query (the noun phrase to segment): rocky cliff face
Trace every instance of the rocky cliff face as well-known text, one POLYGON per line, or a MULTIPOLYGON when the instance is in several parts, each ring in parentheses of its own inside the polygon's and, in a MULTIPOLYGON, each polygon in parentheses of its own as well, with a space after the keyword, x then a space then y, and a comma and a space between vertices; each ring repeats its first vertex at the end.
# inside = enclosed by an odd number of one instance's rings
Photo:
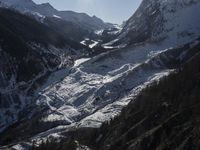
POLYGON ((144 0, 134 15, 126 22, 125 26, 120 35, 117 39, 120 40, 114 44, 132 44, 140 42, 151 41, 155 41, 167 39, 169 43, 175 42, 181 44, 187 35, 188 39, 200 36, 199 35, 199 5, 200 5, 198 0, 177 0, 179 1, 167 0, 164 1, 160 0, 144 0))

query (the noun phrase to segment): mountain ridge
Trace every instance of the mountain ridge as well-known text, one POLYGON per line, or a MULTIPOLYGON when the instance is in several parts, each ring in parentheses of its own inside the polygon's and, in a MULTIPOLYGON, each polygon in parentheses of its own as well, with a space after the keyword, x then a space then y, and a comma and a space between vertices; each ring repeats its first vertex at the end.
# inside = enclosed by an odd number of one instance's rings
POLYGON ((38 4, 35 3, 31 0, 20 0, 16 1, 12 0, 1 0, 1 2, 7 5, 9 6, 7 7, 11 7, 23 13, 27 11, 30 11, 30 13, 35 12, 39 13, 47 17, 53 17, 54 15, 59 16, 63 19, 67 21, 72 21, 70 22, 76 23, 77 22, 76 18, 74 21, 73 16, 74 16, 78 18, 83 18, 83 20, 89 20, 89 22, 80 22, 84 27, 84 23, 85 23, 89 26, 88 30, 97 30, 110 27, 108 24, 104 23, 101 19, 92 17, 86 14, 73 12, 73 15, 71 16, 69 15, 71 14, 67 13, 71 11, 59 11, 54 8, 50 3, 46 3, 38 4), (97 20, 97 24, 96 22, 97 20))
POLYGON ((177 37, 171 41, 176 40, 178 44, 179 37, 181 43, 181 34, 183 35, 188 33, 188 35, 191 34, 191 35, 196 34, 199 29, 197 22, 198 18, 198 13, 193 13, 199 11, 199 0, 186 0, 172 1, 168 0, 164 1, 144 0, 139 7, 132 17, 127 21, 122 31, 114 45, 125 44, 129 45, 140 42, 161 40, 170 37, 177 37), (185 31, 190 28, 195 29, 190 31, 191 30, 185 31), (187 11, 184 15, 183 10, 187 11), (168 35, 172 33, 174 35, 168 35), (195 25, 196 22, 196 27, 195 25))
MULTIPOLYGON (((144 0, 138 10, 127 23, 119 34, 118 38, 104 45, 106 50, 102 53, 96 55, 92 57, 87 50, 72 49, 72 54, 77 52, 78 54, 74 56, 75 62, 70 62, 70 67, 60 70, 56 70, 48 76, 43 84, 41 88, 37 89, 30 107, 21 112, 21 122, 14 125, 3 133, 0 141, 2 141, 1 145, 6 145, 11 143, 11 147, 16 147, 29 148, 32 143, 40 144, 42 140, 48 142, 48 138, 57 139, 62 139, 63 135, 73 139, 76 134, 71 136, 71 132, 76 131, 77 135, 81 135, 83 128, 84 137, 91 133, 86 131, 101 127, 102 123, 107 121, 120 114, 121 110, 130 102, 132 103, 144 89, 149 87, 152 83, 157 83, 163 78, 174 72, 197 55, 199 51, 200 34, 199 17, 200 4, 199 1, 189 0, 169 1, 144 0), (11 134, 15 131, 15 135, 11 134), (16 138, 21 137, 21 139, 16 138)), ((124 142, 128 138, 133 138, 130 136, 125 137, 119 134, 117 137, 118 141, 108 139, 99 137, 93 138, 93 142, 101 140, 103 148, 108 149, 124 147, 124 142)), ((55 28, 63 25, 62 21, 58 26, 59 17, 52 17, 57 20, 50 25, 55 31, 59 31, 55 28)), ((155 103, 151 106, 147 100, 147 105, 139 105, 149 109, 152 107, 156 107, 155 103)), ((61 51, 55 49, 49 49, 52 53, 61 51)), ((153 136, 149 136, 150 140, 155 141, 153 136)), ((82 42, 87 45, 89 39, 82 42)), ((104 31, 100 31, 96 34, 103 34, 104 31)), ((107 133, 115 134, 115 130, 107 133)), ((134 148, 134 142, 129 146, 134 148)), ((147 145, 144 138, 141 140, 147 145)), ((96 49, 92 48, 91 51, 95 52, 96 49)), ((152 120, 151 124, 157 124, 152 120)), ((116 31, 110 30, 111 34, 116 31)), ((141 127, 145 127, 145 123, 141 127)), ((165 106, 169 104, 164 103, 165 106)), ((149 115, 147 113, 144 117, 149 115)), ((97 44, 95 40, 93 42, 97 44)))
POLYGON ((0 67, 1 74, 0 76, 1 80, 0 84, 1 106, 0 124, 1 128, 0 131, 4 130, 8 126, 14 122, 18 121, 18 112, 22 110, 31 103, 30 96, 33 92, 42 82, 38 82, 42 77, 47 76, 52 72, 59 69, 71 66, 73 65, 73 61, 76 57, 80 57, 88 53, 88 48, 76 42, 71 40, 47 26, 33 19, 18 12, 5 8, 0 8, 0 21, 1 19, 0 28, 0 53, 1 61, 0 59, 1 69, 0 67), (80 54, 80 50, 85 51, 80 54))

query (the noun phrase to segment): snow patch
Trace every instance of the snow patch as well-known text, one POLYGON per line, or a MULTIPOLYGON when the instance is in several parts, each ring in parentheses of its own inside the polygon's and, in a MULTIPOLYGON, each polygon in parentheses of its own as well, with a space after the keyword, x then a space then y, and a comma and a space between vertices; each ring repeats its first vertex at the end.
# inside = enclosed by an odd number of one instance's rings
POLYGON ((61 17, 57 15, 53 15, 53 17, 61 19, 61 17))
POLYGON ((74 64, 74 67, 78 67, 79 66, 85 62, 91 59, 89 58, 83 58, 76 60, 74 64))

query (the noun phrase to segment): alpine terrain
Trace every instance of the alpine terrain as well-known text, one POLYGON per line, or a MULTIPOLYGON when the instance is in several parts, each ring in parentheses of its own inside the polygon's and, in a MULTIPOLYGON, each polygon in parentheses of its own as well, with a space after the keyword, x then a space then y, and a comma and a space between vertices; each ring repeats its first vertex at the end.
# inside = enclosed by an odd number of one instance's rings
POLYGON ((200 67, 200 0, 143 0, 136 12, 122 25, 118 25, 105 22, 95 16, 92 17, 86 14, 69 11, 58 11, 48 3, 38 5, 31 0, 0 0, 0 149, 29 150, 35 149, 60 150, 146 150, 169 150, 173 149, 182 150, 196 150, 200 148, 199 133, 200 67))

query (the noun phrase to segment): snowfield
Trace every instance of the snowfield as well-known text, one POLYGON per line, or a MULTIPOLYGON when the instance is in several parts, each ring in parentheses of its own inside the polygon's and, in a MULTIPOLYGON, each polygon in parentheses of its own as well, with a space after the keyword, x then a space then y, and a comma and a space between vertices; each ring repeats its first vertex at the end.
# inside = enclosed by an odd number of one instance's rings
MULTIPOLYGON (((66 73, 64 78, 58 82, 51 84, 41 91, 40 92, 40 96, 37 100, 37 106, 46 106, 48 110, 41 119, 43 122, 64 121, 63 125, 57 127, 35 136, 34 139, 46 139, 49 135, 53 136, 56 132, 57 136, 64 131, 70 130, 70 128, 89 127, 99 127, 104 122, 109 120, 120 113, 122 108, 125 106, 138 95, 140 91, 153 82, 157 81, 161 78, 167 75, 174 70, 167 67, 166 64, 171 63, 171 59, 179 59, 181 54, 186 53, 181 51, 175 56, 168 54, 174 53, 174 49, 169 47, 173 45, 166 45, 165 41, 158 44, 152 43, 138 45, 101 54, 93 58, 85 58, 76 60, 74 65, 69 71, 63 70, 66 73)), ((52 78, 56 77, 54 73, 54 77, 50 76, 52 78)))

